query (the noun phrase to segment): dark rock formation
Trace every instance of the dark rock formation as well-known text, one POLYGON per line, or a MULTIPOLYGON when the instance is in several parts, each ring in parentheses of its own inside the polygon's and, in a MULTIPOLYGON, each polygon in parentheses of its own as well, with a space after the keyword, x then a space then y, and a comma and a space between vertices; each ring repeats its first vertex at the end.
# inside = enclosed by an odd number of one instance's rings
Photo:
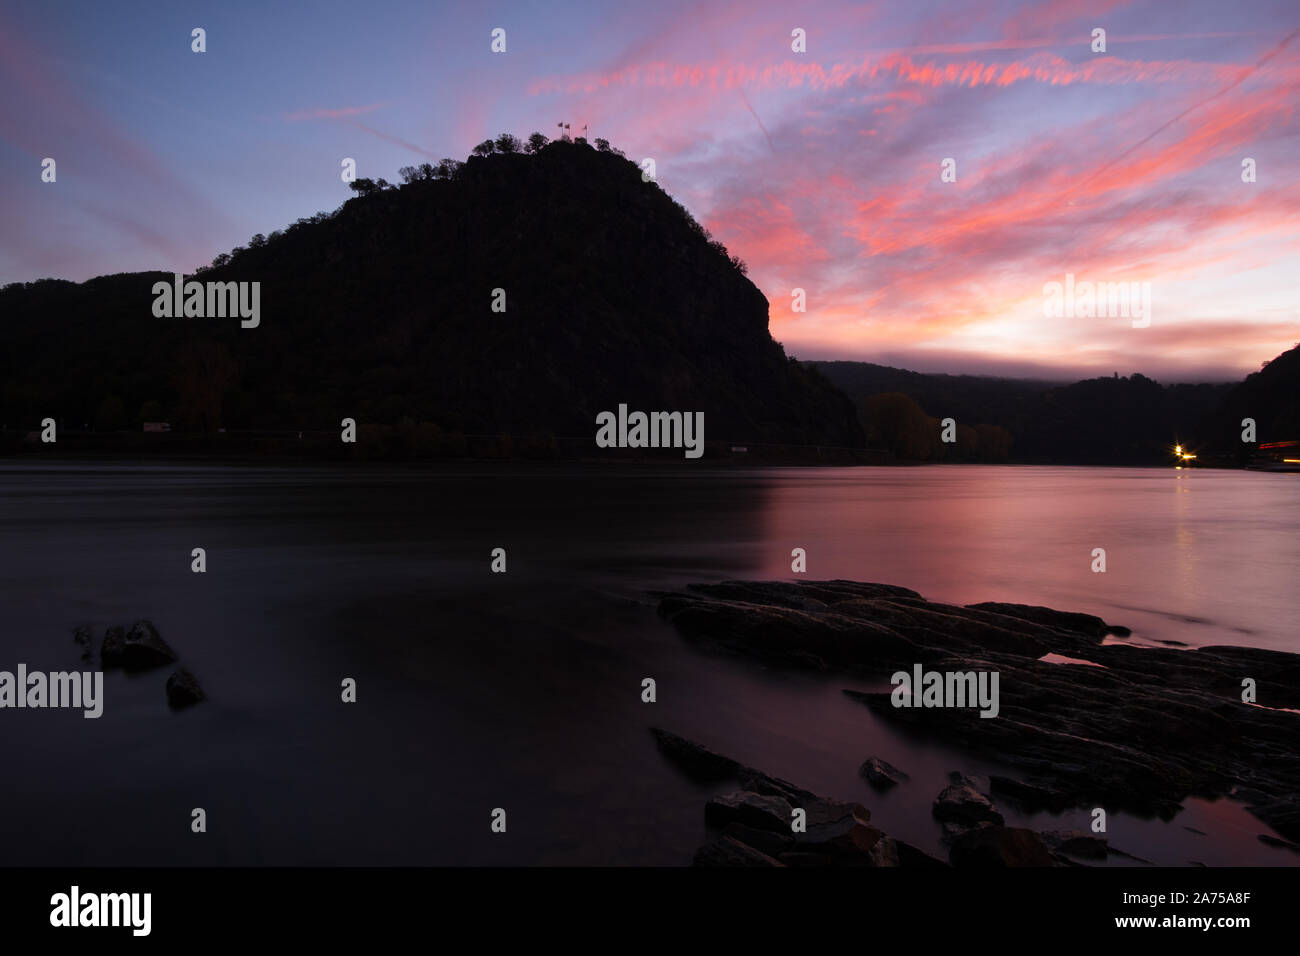
POLYGON ((81 649, 81 656, 82 660, 90 660, 93 650, 93 630, 87 626, 79 626, 74 631, 73 640, 81 649))
POLYGON ((161 637, 153 623, 147 620, 136 621, 129 632, 124 633, 121 627, 110 628, 105 635, 101 650, 101 663, 104 668, 121 667, 129 671, 143 671, 165 666, 176 661, 177 656, 161 637))
POLYGON ((767 795, 746 791, 741 791, 714 797, 705 806, 705 819, 707 823, 721 827, 733 822, 744 824, 762 830, 789 830, 791 817, 791 804, 785 798, 774 795, 767 795))
POLYGON ((699 849, 693 860, 696 866, 869 866, 941 867, 946 864, 916 847, 891 838, 870 824, 870 811, 860 804, 828 799, 748 767, 669 732, 651 728, 661 753, 687 776, 699 780, 702 773, 716 780, 733 779, 742 782, 746 789, 713 797, 705 807, 706 822, 722 831, 718 839, 699 849), (804 829, 794 830, 795 809, 804 810, 804 829))
POLYGON ((1282 849, 1287 849, 1300 854, 1300 845, 1265 834, 1258 834, 1257 839, 1269 846, 1282 849))
POLYGON ((743 867, 747 866, 768 867, 778 867, 786 865, 733 837, 725 835, 718 840, 700 847, 693 860, 693 865, 703 867, 743 867))
POLYGON ((363 423, 355 454, 465 455, 472 435, 536 436, 539 454, 554 446, 556 436, 586 436, 594 454, 595 415, 626 402, 630 410, 690 410, 706 415, 706 441, 864 447, 864 435, 851 402, 818 372, 793 360, 770 334, 768 298, 697 221, 631 160, 575 142, 552 142, 539 152, 471 157, 450 176, 356 196, 339 207, 222 256, 200 281, 260 281, 270 290, 257 334, 232 332, 232 323, 140 319, 138 302, 151 303, 153 283, 173 279, 165 272, 118 274, 75 283, 49 280, 0 288, 0 421, 91 420, 105 398, 116 397, 129 410, 156 398, 174 427, 200 429, 324 429, 336 434, 344 414, 363 423), (216 406, 190 402, 172 382, 192 365, 203 369, 216 406), (497 286, 508 291, 508 307, 492 317, 488 298, 497 286), (265 356, 294 344, 294 362, 269 362, 265 356), (378 431, 410 416, 420 428, 378 431))
POLYGON ((1079 831, 1045 831, 1040 834, 1044 842, 1054 854, 1097 860, 1105 860, 1109 852, 1109 846, 1106 838, 1079 831))
POLYGON ((860 768, 860 775, 875 789, 879 791, 888 790, 904 780, 910 779, 907 774, 880 758, 872 756, 865 761, 860 768))
POLYGON ((107 629, 101 644, 100 658, 102 667, 106 669, 121 666, 126 636, 125 628, 118 626, 114 626, 107 629))
POLYGON ((838 580, 816 582, 725 582, 661 596, 660 612, 687 641, 790 666, 835 671, 886 684, 895 670, 990 671, 999 673, 1000 715, 985 720, 972 708, 894 707, 889 693, 845 692, 891 724, 1017 769, 1017 777, 996 777, 992 787, 1026 809, 1100 806, 1170 819, 1189 795, 1211 798, 1232 794, 1287 840, 1300 841, 1300 718, 1282 708, 1300 708, 1300 655, 1241 647, 1206 647, 1187 651, 1102 642, 1119 629, 1094 616, 1016 604, 985 603, 964 607, 932 603, 906 588, 838 580), (1241 702, 1241 681, 1247 676, 1257 681, 1259 707, 1241 702), (1038 659, 1049 653, 1096 663, 1101 667, 1049 663, 1038 659))
POLYGON ((789 804, 814 799, 816 795, 779 778, 775 778, 716 753, 698 744, 659 728, 650 728, 659 749, 668 760, 689 777, 700 782, 735 781, 741 783, 745 790, 764 795, 783 797, 789 804))
POLYGON ((169 676, 166 685, 166 693, 169 706, 173 709, 181 709, 205 700, 205 695, 195 676, 188 669, 181 668, 169 676))
POLYGON ((1032 830, 992 825, 978 827, 966 831, 953 842, 949 859, 953 866, 959 868, 1013 867, 1033 866, 1037 867, 1052 866, 1053 860, 1043 840, 1032 830))
POLYGON ((1004 822, 1003 816, 994 806, 989 796, 979 790, 975 782, 957 773, 952 784, 939 794, 933 806, 933 816, 942 822, 949 822, 965 827, 973 827, 985 823, 1000 825, 1004 822))

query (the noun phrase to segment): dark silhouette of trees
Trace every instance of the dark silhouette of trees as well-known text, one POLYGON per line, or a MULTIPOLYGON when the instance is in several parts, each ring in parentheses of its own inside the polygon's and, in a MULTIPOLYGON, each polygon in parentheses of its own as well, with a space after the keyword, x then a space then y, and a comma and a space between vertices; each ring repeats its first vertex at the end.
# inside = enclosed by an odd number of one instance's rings
POLYGON ((220 426, 222 408, 227 392, 237 386, 239 379, 239 369, 226 346, 218 341, 189 341, 178 349, 174 364, 173 385, 179 397, 177 417, 182 424, 204 431, 214 431, 220 426))
POLYGON ((127 417, 125 407, 121 399, 116 395, 109 395, 101 402, 96 411, 94 419, 94 427, 101 431, 113 431, 125 428, 127 424, 127 417))
POLYGON ((407 166, 399 169, 399 176, 405 185, 413 182, 431 180, 437 178, 437 171, 434 166, 426 162, 417 166, 407 166))
POLYGON ((897 392, 874 395, 866 399, 860 406, 860 416, 866 432, 868 445, 888 450, 896 459, 918 461, 929 460, 939 439, 938 422, 929 418, 921 407, 907 395, 897 392), (932 421, 934 426, 933 437, 930 430, 932 421))

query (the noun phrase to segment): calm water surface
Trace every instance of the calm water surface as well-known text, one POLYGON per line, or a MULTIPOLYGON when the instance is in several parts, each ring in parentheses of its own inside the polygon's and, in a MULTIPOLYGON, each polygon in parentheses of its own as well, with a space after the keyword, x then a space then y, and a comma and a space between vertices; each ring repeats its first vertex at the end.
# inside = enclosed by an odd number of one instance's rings
MULTIPOLYGON (((902 584, 942 602, 1013 601, 1093 613, 1134 630, 1134 640, 1242 644, 1298 651, 1293 600, 1300 561, 1300 476, 1205 470, 970 467, 720 470, 686 467, 349 467, 9 461, 0 464, 0 669, 79 669, 72 629, 152 618, 211 697, 186 713, 166 709, 165 673, 105 675, 105 716, 94 721, 68 711, 0 711, 0 862, 8 864, 685 864, 706 836, 702 805, 711 791, 684 780, 658 755, 647 727, 662 726, 825 795, 865 801, 885 831, 942 853, 929 808, 949 769, 986 773, 996 765, 903 739, 839 691, 885 688, 841 677, 792 674, 690 648, 656 617, 650 591, 727 578, 790 578, 790 549, 808 550, 808 579, 841 578, 902 584), (858 763, 873 752, 910 772, 911 782, 880 798, 857 778, 858 763), (508 550, 508 574, 489 573, 492 548, 508 550), (489 832, 492 808, 508 810, 507 834, 489 832), (191 808, 207 810, 208 833, 190 833, 191 808), (342 678, 358 681, 358 703, 339 702, 342 678), (190 573, 192 548, 206 548, 208 573, 190 573), (642 678, 657 679, 658 703, 640 702, 642 678), (1091 573, 1093 548, 1106 549, 1107 573, 1091 573)), ((1231 801, 1191 801, 1172 823, 1111 815, 1111 844, 1151 861, 1294 865, 1300 858, 1257 841, 1269 829, 1231 801)), ((1039 828, 1086 827, 1087 815, 1009 815, 1039 828)))

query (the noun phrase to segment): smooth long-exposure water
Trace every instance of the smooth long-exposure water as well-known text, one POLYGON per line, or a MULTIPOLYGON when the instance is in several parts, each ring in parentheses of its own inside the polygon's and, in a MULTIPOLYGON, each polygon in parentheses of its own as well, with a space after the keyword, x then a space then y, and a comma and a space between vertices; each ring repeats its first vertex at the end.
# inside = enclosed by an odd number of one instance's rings
MULTIPOLYGON (((81 670, 72 629, 152 619, 210 697, 190 711, 169 712, 163 689, 167 672, 105 674, 104 717, 86 721, 79 711, 0 710, 0 856, 6 864, 685 864, 706 836, 702 807, 711 791, 687 781, 659 756, 647 727, 661 726, 824 795, 866 802, 885 831, 942 853, 929 807, 948 770, 987 771, 989 764, 897 736, 840 689, 884 689, 843 677, 788 673, 688 646, 656 614, 652 591, 725 578, 791 578, 791 548, 807 549, 807 579, 845 578, 905 585, 941 602, 1012 601, 1089 612, 1132 628, 1135 642, 1235 643, 1298 651, 1293 601, 1300 560, 1300 475, 1203 470, 940 466, 919 468, 743 469, 461 465, 378 467, 7 460, 0 464, 0 669, 81 670), (908 770, 913 780, 881 798, 865 787, 856 769, 872 753, 908 770), (191 833, 191 809, 207 810, 208 833, 191 833), (507 549, 508 573, 489 572, 495 547, 507 549), (341 703, 340 682, 357 680, 358 702, 341 703), (642 678, 657 680, 657 703, 641 702, 642 678), (193 548, 206 549, 207 573, 190 572, 193 548), (491 833, 490 813, 507 810, 507 833, 491 833), (1092 572, 1094 548, 1106 549, 1107 573, 1092 572)), ((1111 844, 1154 862, 1295 864, 1297 857, 1255 840, 1269 829, 1231 801, 1191 801, 1172 823, 1112 816, 1111 844)), ((1087 827, 1084 812, 1031 818, 1037 828, 1087 827)))

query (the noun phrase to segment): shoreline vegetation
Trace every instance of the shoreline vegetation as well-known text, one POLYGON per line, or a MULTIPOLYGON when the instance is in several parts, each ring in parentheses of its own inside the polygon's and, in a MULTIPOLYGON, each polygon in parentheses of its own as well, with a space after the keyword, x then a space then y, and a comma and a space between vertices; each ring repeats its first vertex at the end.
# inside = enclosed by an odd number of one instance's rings
MULTIPOLYGON (((1104 833, 1042 832, 1006 826, 998 803, 1028 813, 1077 809, 1173 820, 1187 798, 1233 798, 1278 835, 1258 833, 1261 843, 1300 852, 1300 655, 1246 647, 1152 648, 1116 641, 1129 631, 1091 615, 1024 605, 987 602, 959 607, 930 602, 908 588, 835 580, 800 583, 729 581, 658 594, 660 615, 687 641, 710 651, 757 659, 771 666, 824 672, 886 683, 893 673, 920 666, 944 673, 994 672, 1000 675, 1000 712, 990 720, 971 707, 898 705, 892 692, 843 691, 900 732, 1014 769, 1014 775, 970 776, 956 769, 932 806, 953 866, 1085 865, 1115 856, 1146 863, 1112 844, 1104 833), (1243 702, 1243 680, 1253 680, 1258 703, 1243 702)), ((937 866, 945 863, 872 827, 865 805, 820 797, 660 728, 651 728, 667 762, 696 781, 727 785, 704 808, 715 837, 696 854, 696 865, 812 865, 937 866), (806 811, 806 831, 791 831, 794 809, 806 811)), ((843 755, 877 791, 896 785, 907 773, 870 755, 865 739, 863 753, 843 755)))

